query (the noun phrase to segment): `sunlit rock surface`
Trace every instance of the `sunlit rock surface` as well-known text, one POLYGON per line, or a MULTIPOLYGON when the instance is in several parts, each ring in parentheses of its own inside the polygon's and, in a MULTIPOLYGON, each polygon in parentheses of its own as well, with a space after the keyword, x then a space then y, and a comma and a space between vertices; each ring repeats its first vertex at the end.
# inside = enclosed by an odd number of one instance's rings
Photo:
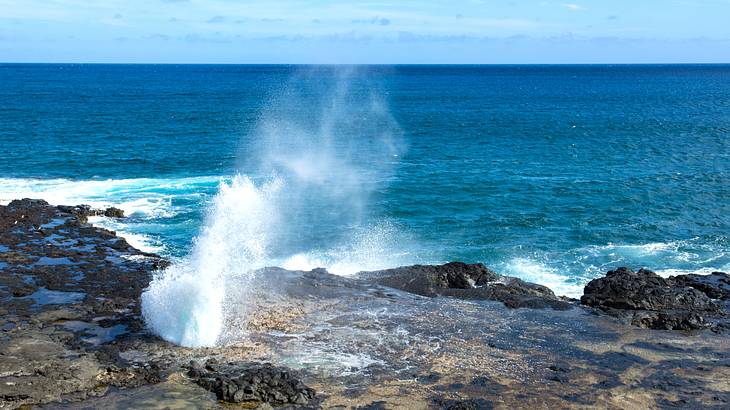
MULTIPOLYGON (((525 309, 540 306, 513 304, 493 297, 471 297, 489 284, 510 285, 478 265, 451 264, 451 274, 433 267, 418 268, 428 273, 408 285, 402 280, 419 276, 409 267, 389 272, 364 273, 347 279, 319 269, 307 272, 268 268, 256 272, 250 288, 240 294, 226 292, 225 329, 216 348, 188 349, 164 342, 147 330, 139 312, 139 296, 157 269, 167 265, 160 257, 135 250, 115 234, 86 224, 82 207, 53 207, 41 201, 23 200, 0 208, 0 405, 9 408, 39 404, 54 408, 226 408, 217 398, 239 398, 251 407, 299 405, 329 408, 503 408, 542 407, 559 408, 612 407, 620 408, 703 407, 728 408, 730 395, 730 345, 727 336, 708 330, 689 332, 643 329, 555 297, 537 285, 516 283, 531 296, 560 302, 560 309, 525 309), (257 394, 243 390, 254 382, 233 378, 259 374, 245 369, 282 369, 263 372, 272 376, 291 369, 296 380, 287 399, 263 403, 276 390, 256 390, 257 394), (198 380, 214 374, 232 381, 225 392, 198 380), (197 376, 191 374, 191 360, 201 364, 197 376), (409 286, 430 290, 426 295, 409 286)), ((711 302, 723 307, 722 286, 711 302)))

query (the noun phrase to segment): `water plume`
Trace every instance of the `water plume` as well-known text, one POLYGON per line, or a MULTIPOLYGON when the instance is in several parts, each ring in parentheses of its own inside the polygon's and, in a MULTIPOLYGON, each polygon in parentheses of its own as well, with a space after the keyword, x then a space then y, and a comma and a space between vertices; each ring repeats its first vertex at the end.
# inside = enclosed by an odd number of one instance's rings
POLYGON ((261 113, 258 125, 239 155, 240 173, 229 182, 222 182, 218 193, 209 208, 204 227, 194 242, 191 253, 156 275, 142 297, 142 310, 148 325, 165 340, 188 346, 211 346, 219 343, 223 334, 228 341, 236 331, 226 329, 226 323, 241 323, 245 308, 231 306, 234 302, 240 305, 253 281, 256 270, 266 266, 278 265, 293 268, 326 267, 335 273, 348 274, 363 269, 383 268, 406 253, 382 248, 396 243, 397 231, 387 224, 371 205, 373 195, 387 185, 402 148, 400 131, 374 81, 354 68, 313 68, 298 73, 274 96, 261 113), (226 294, 235 294, 235 298, 227 298, 226 294))

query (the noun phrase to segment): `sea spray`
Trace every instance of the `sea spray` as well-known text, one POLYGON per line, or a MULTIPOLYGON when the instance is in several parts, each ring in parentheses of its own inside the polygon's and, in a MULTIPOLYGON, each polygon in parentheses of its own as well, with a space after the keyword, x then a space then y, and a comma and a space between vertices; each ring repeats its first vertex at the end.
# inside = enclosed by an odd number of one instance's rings
POLYGON ((295 75, 279 94, 273 97, 262 113, 250 144, 242 146, 239 167, 244 176, 235 176, 229 184, 224 182, 210 207, 204 227, 194 243, 192 252, 156 276, 142 297, 142 310, 148 325, 164 339, 187 346, 211 346, 240 336, 241 329, 226 329, 226 323, 245 324, 246 292, 254 283, 255 272, 264 266, 281 265, 291 268, 333 267, 333 272, 347 274, 364 269, 386 268, 406 253, 398 250, 403 244, 393 226, 382 222, 382 216, 369 207, 371 196, 387 184, 402 149, 400 131, 376 85, 350 68, 338 69, 327 68, 309 70, 295 75))
POLYGON ((214 199, 207 216, 205 226, 195 241, 191 254, 155 276, 149 287, 142 295, 142 311, 148 325, 159 335, 166 340, 189 347, 211 346, 215 344, 223 328, 225 290, 229 282, 244 283, 254 269, 262 266, 269 243, 269 229, 276 225, 275 198, 281 187, 281 180, 275 179, 258 188, 247 176, 237 176, 229 183, 222 182, 218 193, 214 199))

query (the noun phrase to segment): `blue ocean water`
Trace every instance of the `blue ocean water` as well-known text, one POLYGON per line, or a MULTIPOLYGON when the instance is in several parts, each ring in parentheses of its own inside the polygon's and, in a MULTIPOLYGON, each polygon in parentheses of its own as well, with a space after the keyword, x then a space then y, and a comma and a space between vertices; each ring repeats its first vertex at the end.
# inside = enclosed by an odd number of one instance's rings
POLYGON ((0 69, 0 203, 21 197, 40 197, 56 203, 121 206, 130 216, 122 222, 101 218, 95 222, 128 235, 132 243, 176 258, 186 255, 212 218, 238 214, 228 223, 256 242, 263 263, 299 267, 325 266, 339 273, 410 263, 431 263, 455 260, 482 262, 500 272, 551 286, 560 294, 579 295, 585 282, 616 266, 648 267, 665 274, 730 270, 730 65, 509 66, 399 66, 321 67, 284 66, 1 64, 0 69), (216 213, 209 212, 222 182, 231 185, 234 199, 216 213), (256 190, 278 178, 277 195, 256 190), (251 228, 246 218, 270 222, 251 228), (235 175, 249 178, 254 188, 247 187, 235 175))

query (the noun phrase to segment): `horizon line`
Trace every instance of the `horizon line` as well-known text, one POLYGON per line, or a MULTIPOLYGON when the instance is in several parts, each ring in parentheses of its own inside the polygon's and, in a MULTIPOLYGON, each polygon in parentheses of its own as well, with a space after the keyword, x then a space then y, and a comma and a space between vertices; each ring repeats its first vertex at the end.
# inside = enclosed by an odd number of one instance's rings
POLYGON ((209 63, 203 62, 110 62, 88 61, 0 61, 0 65, 20 65, 24 64, 33 65, 228 65, 232 66, 239 65, 262 66, 603 66, 656 65, 702 65, 706 66, 715 65, 730 65, 730 60, 726 62, 608 62, 548 63, 464 63, 460 62, 448 63, 284 63, 262 62, 213 62, 209 63))

